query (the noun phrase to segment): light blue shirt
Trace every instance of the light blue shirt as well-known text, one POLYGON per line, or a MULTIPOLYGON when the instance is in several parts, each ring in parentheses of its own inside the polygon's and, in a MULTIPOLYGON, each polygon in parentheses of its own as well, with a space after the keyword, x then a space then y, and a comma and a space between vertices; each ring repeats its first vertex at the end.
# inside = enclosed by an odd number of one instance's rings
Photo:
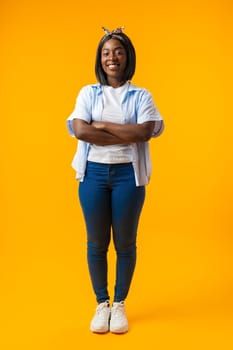
MULTIPOLYGON (((141 124, 148 121, 156 121, 163 120, 153 101, 151 94, 146 89, 137 87, 130 83, 128 83, 128 90, 123 98, 121 106, 125 124, 134 124, 136 123, 141 124)), ((97 121, 101 121, 103 106, 103 94, 101 84, 93 84, 85 86, 81 89, 76 100, 75 108, 67 120, 68 129, 71 136, 75 137, 74 131, 72 125, 72 121, 75 119, 81 119, 90 124, 92 120, 97 121)), ((132 151, 133 159, 132 163, 134 169, 136 185, 141 186, 148 184, 151 174, 151 161, 149 151, 149 142, 141 142, 139 143, 132 143, 132 151)), ((90 143, 78 140, 77 150, 73 159, 72 166, 76 171, 76 180, 83 181, 85 174, 87 160, 90 143)), ((152 137, 157 135, 153 134, 152 137)))

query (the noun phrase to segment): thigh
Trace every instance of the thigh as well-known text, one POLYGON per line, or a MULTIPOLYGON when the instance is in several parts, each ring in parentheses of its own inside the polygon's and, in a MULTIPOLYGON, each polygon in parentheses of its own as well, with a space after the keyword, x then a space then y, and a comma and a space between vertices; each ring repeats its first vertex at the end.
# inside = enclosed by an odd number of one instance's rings
POLYGON ((110 236, 111 222, 111 194, 108 187, 103 173, 99 172, 94 168, 88 165, 85 177, 84 176, 84 181, 79 183, 79 196, 80 202, 84 216, 87 230, 88 237, 88 241, 94 243, 98 245, 105 245, 109 243, 110 236))

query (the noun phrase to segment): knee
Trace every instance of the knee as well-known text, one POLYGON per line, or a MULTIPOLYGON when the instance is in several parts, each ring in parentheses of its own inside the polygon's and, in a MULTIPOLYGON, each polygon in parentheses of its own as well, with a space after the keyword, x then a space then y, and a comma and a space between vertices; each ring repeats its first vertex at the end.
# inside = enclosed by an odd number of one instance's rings
POLYGON ((87 244, 87 248, 89 252, 96 254, 106 254, 108 250, 109 243, 108 242, 102 243, 104 242, 98 242, 88 241, 87 244))
POLYGON ((122 242, 116 242, 114 243, 115 249, 118 255, 135 255, 136 251, 136 242, 134 241, 132 242, 128 241, 124 241, 122 242))

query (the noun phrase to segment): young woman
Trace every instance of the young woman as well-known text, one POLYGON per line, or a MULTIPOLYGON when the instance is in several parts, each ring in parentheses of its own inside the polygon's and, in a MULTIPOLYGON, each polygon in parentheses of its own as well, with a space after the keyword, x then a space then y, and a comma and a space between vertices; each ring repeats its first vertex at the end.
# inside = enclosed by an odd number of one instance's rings
POLYGON ((160 135, 163 129, 163 120, 153 102, 151 94, 145 89, 134 86, 129 81, 134 76, 136 61, 135 50, 129 37, 122 32, 123 28, 118 28, 110 32, 104 27, 105 34, 99 43, 97 50, 95 69, 98 84, 88 85, 82 88, 78 95, 75 108, 73 112, 68 119, 68 126, 70 133, 78 139, 78 148, 72 165, 76 169, 79 182, 79 197, 87 229, 88 263, 91 280, 98 304, 95 315, 91 322, 91 331, 99 333, 110 331, 114 333, 123 333, 128 331, 128 324, 124 303, 128 294, 136 262, 136 238, 139 219, 145 196, 145 187, 149 181, 151 170, 148 141, 153 137, 160 135), (114 297, 112 306, 110 308, 110 297, 108 292, 107 271, 107 252, 111 237, 111 231, 117 256, 116 277, 114 297))

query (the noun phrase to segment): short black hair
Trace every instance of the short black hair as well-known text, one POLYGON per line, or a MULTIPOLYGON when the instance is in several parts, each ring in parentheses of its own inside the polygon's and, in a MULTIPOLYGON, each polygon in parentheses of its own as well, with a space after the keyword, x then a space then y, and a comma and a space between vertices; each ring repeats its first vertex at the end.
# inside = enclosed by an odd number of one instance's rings
POLYGON ((127 59, 126 68, 123 77, 123 81, 126 81, 131 80, 135 72, 136 64, 136 54, 135 49, 130 39, 126 34, 122 33, 110 33, 112 34, 105 35, 100 41, 97 49, 96 56, 95 67, 95 71, 96 77, 100 84, 103 85, 108 85, 106 73, 104 71, 102 67, 101 60, 101 54, 103 46, 105 42, 111 39, 113 39, 117 40, 122 44, 126 51, 127 59))

